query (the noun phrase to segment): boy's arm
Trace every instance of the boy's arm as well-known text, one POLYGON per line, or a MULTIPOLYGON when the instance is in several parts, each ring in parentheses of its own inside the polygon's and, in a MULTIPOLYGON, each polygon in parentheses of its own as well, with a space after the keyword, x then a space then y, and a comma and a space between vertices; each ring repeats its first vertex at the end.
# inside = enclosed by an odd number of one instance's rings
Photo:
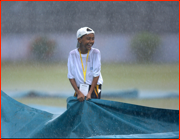
POLYGON ((93 77, 93 81, 92 82, 91 87, 86 98, 86 100, 87 100, 91 99, 91 95, 94 89, 97 84, 99 77, 98 75, 97 77, 93 77))
POLYGON ((75 80, 76 79, 69 79, 69 80, 75 91, 77 95, 77 99, 80 101, 84 101, 85 96, 84 95, 78 88, 76 83, 75 80))

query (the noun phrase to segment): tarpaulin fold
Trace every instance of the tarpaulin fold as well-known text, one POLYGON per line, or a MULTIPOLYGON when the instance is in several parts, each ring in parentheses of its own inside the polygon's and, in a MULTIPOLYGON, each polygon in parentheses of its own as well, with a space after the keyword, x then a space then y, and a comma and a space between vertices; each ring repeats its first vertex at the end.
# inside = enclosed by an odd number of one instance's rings
POLYGON ((67 109, 62 115, 52 114, 47 112, 32 108, 28 106, 18 102, 7 95, 1 90, 1 137, 4 138, 104 138, 157 138, 179 138, 179 110, 164 109, 148 107, 137 105, 112 101, 97 99, 92 99, 87 101, 79 102, 76 97, 69 97, 67 100, 67 109))

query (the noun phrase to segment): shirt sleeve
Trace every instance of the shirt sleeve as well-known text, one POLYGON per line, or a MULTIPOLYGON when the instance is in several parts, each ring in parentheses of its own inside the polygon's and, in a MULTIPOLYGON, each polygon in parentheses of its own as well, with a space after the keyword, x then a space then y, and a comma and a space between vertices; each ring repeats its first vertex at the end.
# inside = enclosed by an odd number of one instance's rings
POLYGON ((73 62, 73 58, 71 54, 72 53, 69 53, 67 67, 68 65, 68 72, 67 77, 70 79, 74 79, 74 69, 73 62))
POLYGON ((93 61, 93 77, 95 77, 100 76, 101 70, 101 54, 99 50, 96 50, 94 54, 93 61))

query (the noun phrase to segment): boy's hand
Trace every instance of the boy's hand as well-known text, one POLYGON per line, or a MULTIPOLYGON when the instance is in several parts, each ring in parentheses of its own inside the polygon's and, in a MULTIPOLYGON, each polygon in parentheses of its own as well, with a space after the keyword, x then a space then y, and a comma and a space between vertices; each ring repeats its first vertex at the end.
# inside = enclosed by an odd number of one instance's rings
POLYGON ((91 99, 91 94, 89 92, 86 97, 86 101, 87 100, 91 99))
POLYGON ((81 102, 84 101, 85 96, 84 95, 80 90, 78 93, 77 99, 81 102))

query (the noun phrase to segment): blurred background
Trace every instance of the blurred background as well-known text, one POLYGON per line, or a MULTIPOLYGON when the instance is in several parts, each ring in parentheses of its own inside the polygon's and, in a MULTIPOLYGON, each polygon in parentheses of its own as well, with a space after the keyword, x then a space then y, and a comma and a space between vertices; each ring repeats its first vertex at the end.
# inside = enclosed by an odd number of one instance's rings
POLYGON ((76 34, 77 30, 82 27, 87 26, 91 28, 95 31, 95 42, 94 47, 99 49, 101 53, 103 83, 102 92, 102 99, 119 101, 148 106, 164 108, 179 109, 179 2, 177 1, 79 1, 1 1, 1 90, 17 100, 28 105, 43 105, 61 107, 66 107, 66 99, 75 93, 67 77, 67 61, 69 52, 76 48, 77 43, 76 34))

